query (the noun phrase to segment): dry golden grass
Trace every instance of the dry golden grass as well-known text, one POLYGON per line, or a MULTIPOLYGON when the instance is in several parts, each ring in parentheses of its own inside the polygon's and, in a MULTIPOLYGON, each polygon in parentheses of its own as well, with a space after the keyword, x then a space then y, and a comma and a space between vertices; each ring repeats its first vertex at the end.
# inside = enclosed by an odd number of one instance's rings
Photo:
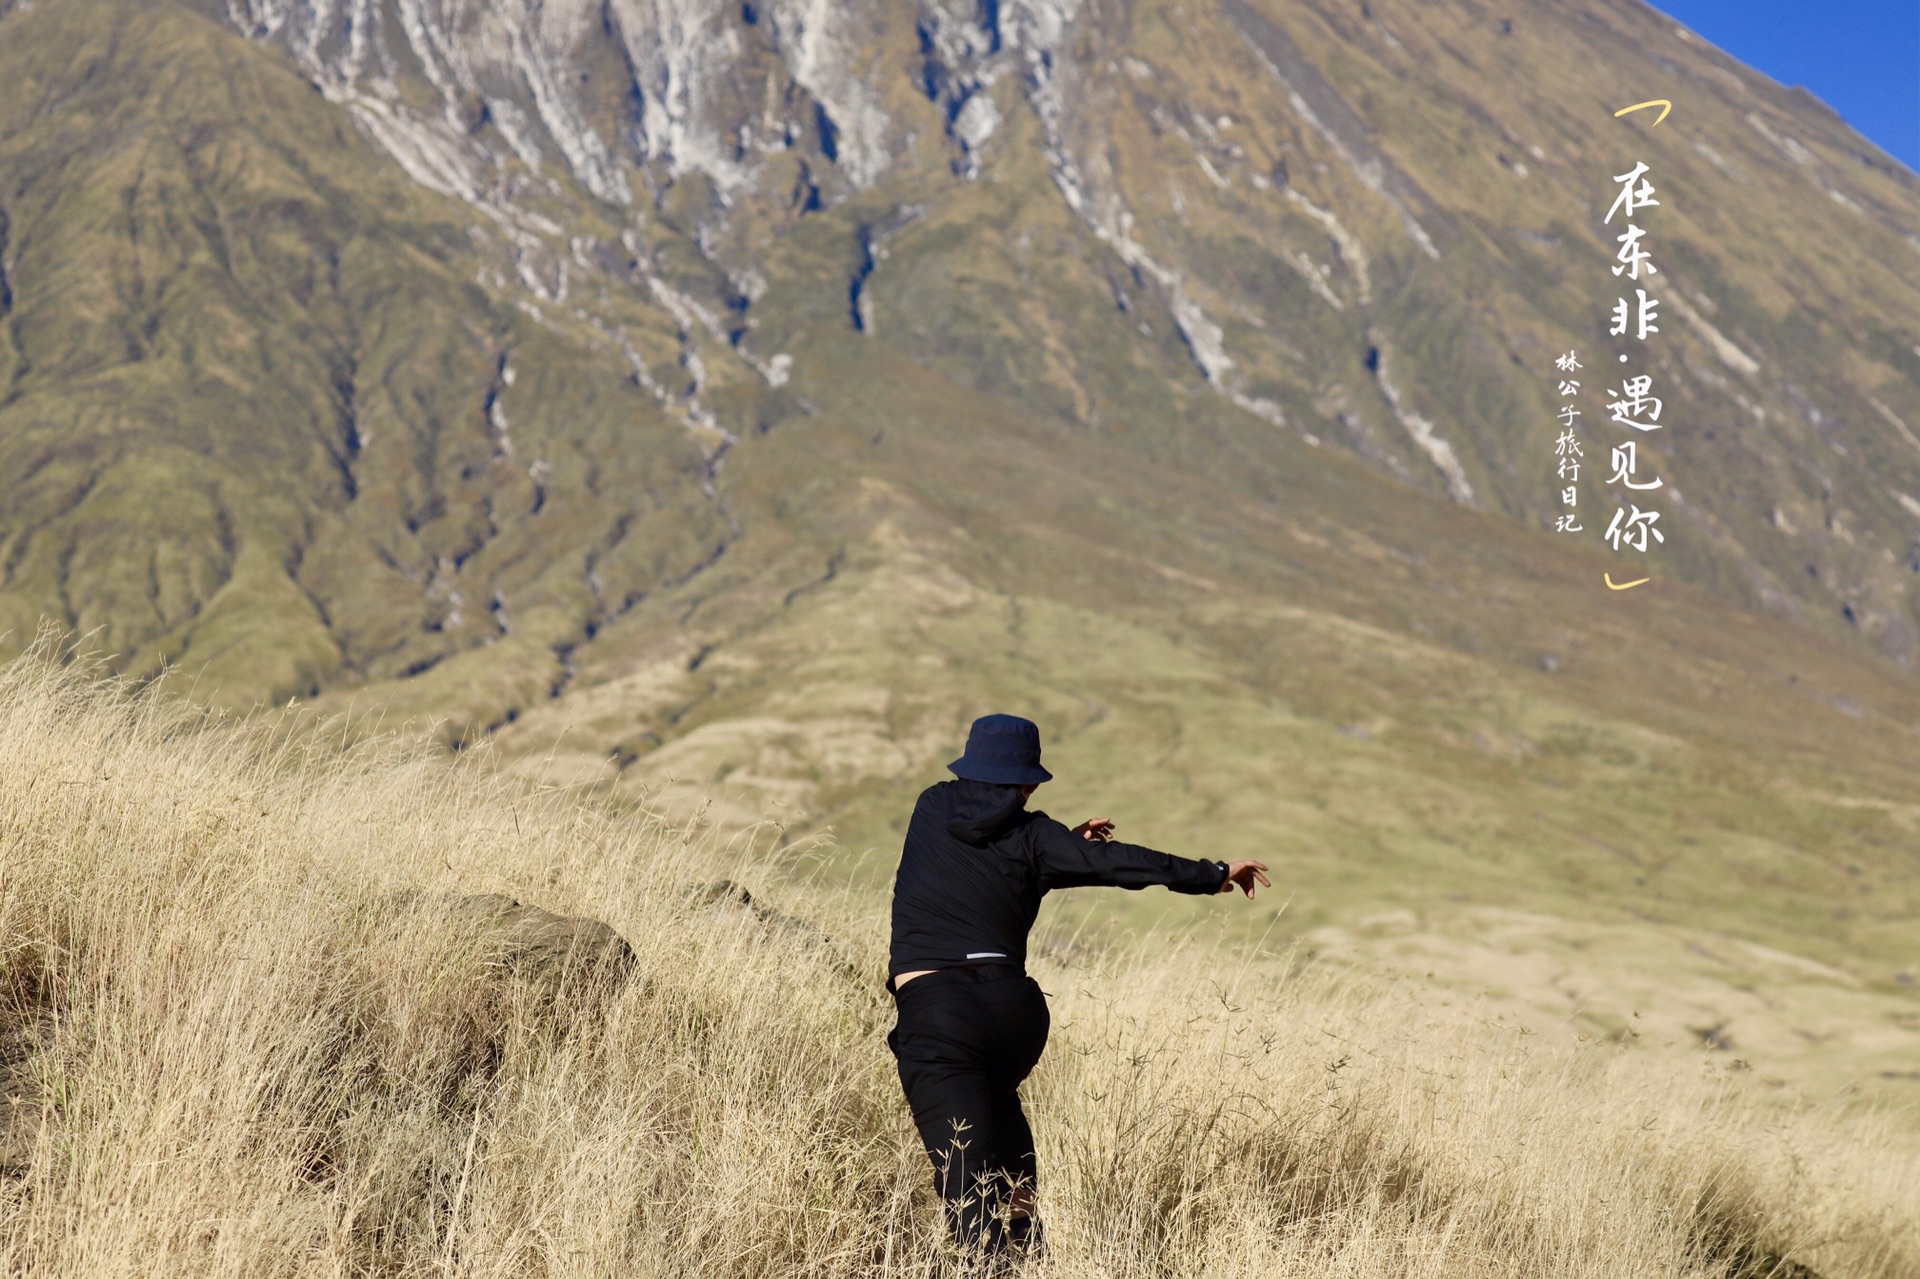
MULTIPOLYGON (((719 847, 565 793, 538 794, 390 740, 354 745, 285 717, 222 725, 56 666, 44 647, 0 673, 0 1018, 9 1095, 0 1181, 0 1265, 11 1275, 922 1275, 938 1270, 939 1217, 882 1039, 892 1012, 880 990, 883 902, 818 894, 747 847, 719 847), (615 924, 637 952, 631 977, 587 973, 560 986, 502 968, 442 896, 493 891, 615 924), (686 889, 745 869, 807 925, 686 889)), ((1761 1109, 1693 1064, 1612 1048, 1556 1047, 1415 990, 1288 977, 1278 962, 1239 966, 1200 945, 1035 969, 1054 997, 1055 1041, 1030 1086, 1052 1251, 1035 1276, 1567 1276, 1920 1274, 1920 1163, 1912 1146, 1841 1115, 1761 1109)))

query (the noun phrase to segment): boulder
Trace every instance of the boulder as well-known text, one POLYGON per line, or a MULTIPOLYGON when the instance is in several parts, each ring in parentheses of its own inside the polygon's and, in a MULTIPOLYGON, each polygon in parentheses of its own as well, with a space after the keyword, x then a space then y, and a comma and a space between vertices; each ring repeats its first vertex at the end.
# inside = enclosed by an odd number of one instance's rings
POLYGON ((400 894, 410 909, 425 915, 438 915, 464 931, 470 930, 478 939, 486 963, 519 977, 561 985, 595 976, 617 986, 631 976, 638 960, 630 946, 614 928, 595 918, 563 915, 499 894, 408 893, 400 894))

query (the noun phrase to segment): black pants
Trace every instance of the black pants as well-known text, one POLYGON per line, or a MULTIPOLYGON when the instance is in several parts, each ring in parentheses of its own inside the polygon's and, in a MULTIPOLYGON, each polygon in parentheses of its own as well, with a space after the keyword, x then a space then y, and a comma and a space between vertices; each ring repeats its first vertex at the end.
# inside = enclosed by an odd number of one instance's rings
MULTIPOLYGON (((955 1241, 995 1253, 1008 1246, 1010 1234, 1002 1219, 1007 1196, 1022 1182, 1031 1189, 1036 1177, 1034 1141, 1016 1089, 1038 1061, 1048 1036, 1049 1014, 1041 988, 1016 966, 1005 964, 974 968, 945 968, 917 978, 895 992, 898 1021, 888 1039, 915 1122, 934 1169, 935 1179, 955 1241)), ((1018 1241, 1034 1228, 1030 1223, 1015 1225, 1010 1237, 1018 1241)))

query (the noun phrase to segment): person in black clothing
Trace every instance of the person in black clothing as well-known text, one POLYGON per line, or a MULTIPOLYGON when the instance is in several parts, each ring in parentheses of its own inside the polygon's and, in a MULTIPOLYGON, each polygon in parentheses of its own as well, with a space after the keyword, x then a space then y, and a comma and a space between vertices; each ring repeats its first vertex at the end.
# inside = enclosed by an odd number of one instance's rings
POLYGON ((1040 1237, 1032 1209, 1036 1173, 1033 1138, 1016 1089, 1041 1057, 1050 1025, 1044 994, 1025 971, 1027 937, 1044 894, 1053 889, 1101 885, 1135 889, 1157 884, 1188 894, 1214 894, 1269 885, 1263 863, 1198 861, 1112 840, 1113 822, 1100 817, 1073 829, 1024 805, 1034 789, 1052 777, 1041 765, 1038 728, 1027 719, 993 714, 973 722, 964 756, 948 766, 958 780, 934 784, 920 795, 906 834, 893 897, 888 989, 895 997, 898 1022, 887 1038, 956 1243, 991 1254, 1034 1250, 1040 1237))

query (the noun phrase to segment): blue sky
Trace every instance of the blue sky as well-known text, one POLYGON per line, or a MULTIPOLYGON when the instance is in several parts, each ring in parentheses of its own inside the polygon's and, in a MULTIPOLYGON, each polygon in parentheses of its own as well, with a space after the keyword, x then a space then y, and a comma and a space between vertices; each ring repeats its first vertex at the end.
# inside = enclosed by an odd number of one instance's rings
POLYGON ((1687 26, 1724 51, 1786 85, 1801 85, 1835 109, 1852 127, 1913 169, 1920 171, 1920 0, 1652 0, 1652 6, 1687 26))

